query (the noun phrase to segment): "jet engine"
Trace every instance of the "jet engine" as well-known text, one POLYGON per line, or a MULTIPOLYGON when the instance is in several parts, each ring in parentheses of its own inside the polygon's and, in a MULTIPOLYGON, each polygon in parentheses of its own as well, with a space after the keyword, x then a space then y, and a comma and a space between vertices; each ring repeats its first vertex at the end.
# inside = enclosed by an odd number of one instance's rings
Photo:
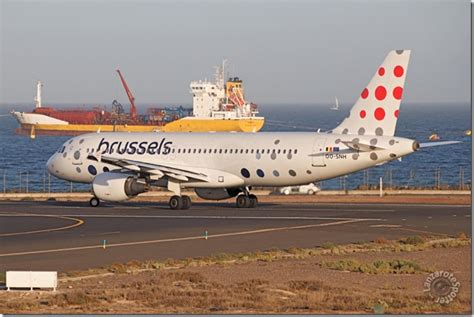
POLYGON ((241 191, 240 189, 236 188, 195 188, 195 191, 197 195, 201 198, 209 200, 221 200, 237 196, 241 191))
POLYGON ((142 182, 130 175, 121 173, 106 172, 100 174, 95 177, 92 183, 93 194, 100 200, 117 202, 126 200, 139 194, 147 191, 148 187, 146 183, 142 182))

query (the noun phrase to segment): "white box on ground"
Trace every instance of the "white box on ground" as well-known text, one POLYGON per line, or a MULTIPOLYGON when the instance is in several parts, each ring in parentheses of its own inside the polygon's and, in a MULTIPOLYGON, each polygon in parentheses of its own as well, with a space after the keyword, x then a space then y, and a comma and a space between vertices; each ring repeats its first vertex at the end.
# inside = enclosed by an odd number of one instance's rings
POLYGON ((11 288, 29 288, 31 291, 34 288, 51 288, 55 291, 57 287, 57 271, 6 271, 6 286, 8 291, 11 288))

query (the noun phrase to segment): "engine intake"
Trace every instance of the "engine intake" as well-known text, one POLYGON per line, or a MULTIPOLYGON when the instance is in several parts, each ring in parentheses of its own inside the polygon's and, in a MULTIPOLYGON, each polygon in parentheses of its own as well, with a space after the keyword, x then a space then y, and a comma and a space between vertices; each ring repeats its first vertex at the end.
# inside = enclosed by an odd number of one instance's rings
POLYGON ((121 173, 106 172, 98 175, 93 179, 92 187, 94 195, 101 200, 114 202, 123 201, 135 196, 148 190, 148 185, 139 181, 132 176, 121 173))

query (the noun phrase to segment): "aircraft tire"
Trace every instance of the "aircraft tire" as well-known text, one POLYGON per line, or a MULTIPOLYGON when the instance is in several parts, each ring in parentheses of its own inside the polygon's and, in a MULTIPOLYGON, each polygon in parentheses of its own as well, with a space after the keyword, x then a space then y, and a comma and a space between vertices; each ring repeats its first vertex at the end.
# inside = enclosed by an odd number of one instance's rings
POLYGON ((257 196, 256 196, 252 194, 248 196, 249 202, 248 208, 255 208, 257 206, 258 202, 257 196))
POLYGON ((89 202, 89 205, 92 207, 98 207, 100 204, 100 200, 98 198, 94 197, 92 197, 89 202))
POLYGON ((248 196, 244 195, 238 195, 236 199, 236 204, 237 208, 248 208, 250 204, 250 200, 248 196))
POLYGON ((182 197, 175 195, 171 197, 169 201, 169 205, 172 210, 175 210, 182 209, 183 205, 183 201, 182 197))
POLYGON ((192 206, 192 202, 190 198, 191 197, 184 195, 186 196, 182 196, 182 209, 188 209, 192 206))

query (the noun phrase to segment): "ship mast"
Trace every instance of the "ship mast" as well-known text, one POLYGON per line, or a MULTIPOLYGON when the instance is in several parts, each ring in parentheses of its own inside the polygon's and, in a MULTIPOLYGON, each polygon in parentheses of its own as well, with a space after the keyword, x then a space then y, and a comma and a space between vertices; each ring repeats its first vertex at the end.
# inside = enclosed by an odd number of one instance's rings
POLYGON ((34 99, 36 103, 35 108, 41 108, 42 106, 42 85, 41 81, 38 80, 37 83, 37 93, 35 99, 34 99))
POLYGON ((135 99, 126 82, 121 73, 119 69, 116 70, 119 75, 120 79, 129 99, 131 105, 130 108, 130 112, 132 119, 136 119, 137 114, 136 111, 136 107, 134 101, 135 99))

